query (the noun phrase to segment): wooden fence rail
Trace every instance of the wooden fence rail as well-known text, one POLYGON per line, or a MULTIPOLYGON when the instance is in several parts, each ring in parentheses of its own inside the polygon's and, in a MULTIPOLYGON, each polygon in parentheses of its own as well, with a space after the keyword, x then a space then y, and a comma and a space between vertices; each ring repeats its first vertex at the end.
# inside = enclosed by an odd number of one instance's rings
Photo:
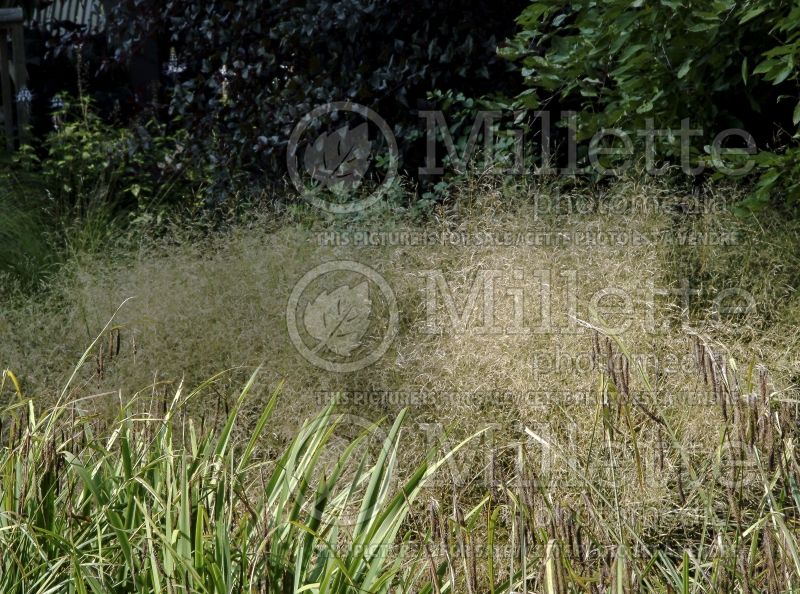
POLYGON ((15 146, 14 131, 14 105, 16 105, 16 127, 20 144, 24 143, 26 139, 28 120, 28 111, 30 107, 30 97, 27 85, 27 72, 25 62, 24 47, 23 8, 12 8, 0 9, 0 82, 2 97, 3 116, 6 144, 7 150, 13 150, 15 146), (11 48, 8 42, 9 34, 11 41, 11 48))

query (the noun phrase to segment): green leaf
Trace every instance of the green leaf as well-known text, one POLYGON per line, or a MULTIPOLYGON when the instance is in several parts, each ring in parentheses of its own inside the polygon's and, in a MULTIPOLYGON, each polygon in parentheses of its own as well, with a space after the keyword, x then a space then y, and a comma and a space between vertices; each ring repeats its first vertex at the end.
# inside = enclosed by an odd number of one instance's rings
POLYGON ((701 22, 695 24, 688 27, 687 30, 691 32, 696 32, 700 33, 709 31, 717 28, 719 26, 715 23, 705 22, 701 22))
POLYGON ((765 74, 771 71, 775 66, 775 61, 771 60, 766 60, 758 65, 753 72, 753 74, 765 74))
POLYGON ((524 27, 529 27, 541 20, 542 16, 551 10, 551 7, 543 3, 535 3, 526 8, 521 15, 517 18, 517 22, 524 27))
POLYGON ((739 24, 743 24, 753 19, 763 13, 767 10, 768 6, 761 5, 754 8, 746 12, 739 20, 739 24))
POLYGON ((623 63, 630 59, 634 55, 640 51, 640 50, 645 49, 646 46, 642 44, 637 44, 629 47, 625 50, 619 58, 619 62, 623 63))
POLYGON ((794 65, 793 61, 790 56, 785 64, 784 68, 777 74, 773 81, 773 85, 777 85, 783 82, 791 75, 794 70, 794 65))

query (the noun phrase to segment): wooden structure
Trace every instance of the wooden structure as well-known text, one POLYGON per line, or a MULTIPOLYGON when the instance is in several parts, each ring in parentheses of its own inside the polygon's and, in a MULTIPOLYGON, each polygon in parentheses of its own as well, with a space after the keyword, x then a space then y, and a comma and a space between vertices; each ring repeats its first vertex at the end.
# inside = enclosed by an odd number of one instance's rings
POLYGON ((5 134, 6 146, 10 151, 15 148, 14 134, 15 128, 14 109, 16 105, 16 129, 18 133, 20 144, 24 143, 26 139, 30 102, 30 93, 27 87, 27 72, 25 60, 24 43, 23 12, 22 8, 0 9, 0 87, 2 96, 3 119, 5 134), (9 36, 12 44, 9 49, 9 36))
POLYGON ((85 27, 87 32, 95 32, 101 30, 104 9, 102 0, 57 0, 53 2, 39 2, 40 6, 34 10, 29 22, 45 26, 51 23, 68 22, 85 27))

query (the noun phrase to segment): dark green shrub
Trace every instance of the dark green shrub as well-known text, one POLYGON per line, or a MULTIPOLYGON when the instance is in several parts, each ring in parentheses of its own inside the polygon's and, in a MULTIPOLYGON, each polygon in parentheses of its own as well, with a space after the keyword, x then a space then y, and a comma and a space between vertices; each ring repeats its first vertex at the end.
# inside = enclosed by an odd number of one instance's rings
POLYGON ((35 146, 27 145, 0 164, 0 208, 4 214, 0 224, 0 275, 4 276, 3 284, 25 290, 36 287, 69 252, 95 252, 104 248, 131 220, 157 216, 166 207, 189 206, 195 189, 203 185, 204 169, 184 167, 185 132, 169 135, 162 125, 152 122, 123 127, 111 125, 98 116, 89 99, 67 99, 52 114, 54 129, 35 146))
POLYGON ((87 98, 72 100, 68 98, 63 107, 53 114, 54 129, 42 142, 43 156, 40 160, 41 172, 56 203, 66 209, 81 209, 89 201, 102 199, 123 210, 153 207, 171 199, 169 191, 185 181, 183 162, 180 158, 185 144, 185 132, 173 137, 163 127, 154 122, 134 123, 131 127, 117 126, 108 123, 98 116, 87 98))
POLYGON ((653 118, 658 128, 678 128, 682 118, 691 118, 692 128, 703 128, 711 137, 726 127, 743 127, 754 135, 760 146, 772 152, 757 159, 762 171, 753 200, 759 204, 779 189, 791 202, 797 199, 798 182, 796 136, 800 116, 797 64, 800 60, 800 6, 784 0, 635 0, 532 2, 517 19, 522 29, 501 53, 520 64, 527 89, 518 98, 525 107, 540 108, 552 101, 578 111, 578 138, 587 138, 600 129, 622 126, 644 128, 646 118, 653 118))
POLYGON ((192 134, 191 154, 209 159, 221 177, 227 170, 243 168, 285 174, 285 145, 296 122, 315 107, 330 101, 351 100, 372 107, 394 127, 402 152, 408 151, 412 136, 408 133, 421 127, 416 110, 424 105, 427 93, 435 89, 453 89, 475 97, 486 92, 521 91, 509 65, 495 55, 498 43, 514 31, 514 18, 525 4, 519 0, 492 5, 474 0, 465 2, 424 0, 413 4, 400 0, 277 0, 268 4, 246 0, 195 2, 188 0, 128 0, 119 3, 110 21, 112 36, 123 40, 118 58, 124 61, 157 38, 165 67, 170 46, 176 47, 175 61, 163 78, 172 88, 169 109, 192 134))

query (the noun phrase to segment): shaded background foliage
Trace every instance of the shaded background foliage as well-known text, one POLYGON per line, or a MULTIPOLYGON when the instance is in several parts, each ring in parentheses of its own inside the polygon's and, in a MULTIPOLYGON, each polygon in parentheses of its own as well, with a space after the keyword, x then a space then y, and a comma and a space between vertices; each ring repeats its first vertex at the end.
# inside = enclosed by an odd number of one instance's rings
MULTIPOLYGON (((401 153, 401 172, 420 182, 412 206, 423 214, 449 198, 452 178, 417 179, 417 168, 424 163, 424 126, 419 109, 443 109, 458 149, 463 149, 478 108, 572 109, 578 112, 578 138, 584 140, 602 128, 621 127, 632 132, 652 117, 657 128, 678 128, 683 117, 706 132, 693 158, 709 160, 704 145, 720 130, 738 126, 754 134, 760 148, 755 175, 742 180, 751 190, 747 208, 796 207, 800 190, 800 89, 797 64, 800 59, 800 7, 790 0, 580 0, 486 2, 481 0, 407 3, 401 0, 277 0, 267 3, 244 0, 122 0, 105 2, 106 24, 103 34, 61 22, 25 30, 32 99, 33 149, 7 159, 12 165, 0 170, 0 195, 26 195, 31 208, 47 211, 41 219, 9 214, 7 229, 47 226, 60 245, 65 243, 63 228, 83 228, 85 220, 151 220, 175 208, 210 213, 238 187, 257 188, 281 184, 286 175, 285 149, 291 130, 301 117, 320 104, 348 99, 369 106, 393 126, 401 153), (51 101, 60 95, 66 107, 53 109, 51 101)), ((86 244, 100 245, 107 239, 95 235, 107 226, 93 223, 86 244)), ((667 142, 658 142, 661 156, 676 161, 667 142)), ((537 154, 536 146, 525 146, 527 156, 537 154)), ((26 0, 28 12, 42 3, 26 0)), ((564 143, 563 125, 554 140, 564 143)), ((289 200, 284 192, 274 192, 278 200, 289 200)), ((532 145, 538 135, 526 135, 532 145)))
MULTIPOLYGON (((408 3, 400 0, 279 0, 268 3, 232 0, 199 3, 188 0, 124 0, 107 4, 106 40, 69 27, 41 34, 48 51, 33 101, 45 102, 57 80, 61 90, 76 91, 74 82, 62 83, 65 60, 83 56, 83 69, 97 107, 106 116, 127 122, 153 118, 163 122, 167 134, 188 130, 190 140, 175 147, 211 186, 226 187, 234 175, 276 180, 286 175, 284 157, 290 131, 297 121, 319 104, 350 99, 373 108, 395 128, 406 173, 413 176, 424 158, 418 109, 451 107, 447 117, 459 135, 468 132, 476 107, 510 107, 578 110, 578 139, 587 139, 599 129, 620 126, 639 129, 651 117, 659 128, 677 128, 686 116, 709 135, 733 126, 747 129, 766 152, 758 157, 761 174, 749 205, 758 206, 799 192, 796 144, 800 111, 797 62, 800 57, 800 8, 788 0, 657 0, 595 0, 489 3, 482 0, 408 3), (453 96, 463 109, 453 111, 453 96)), ((34 119, 40 130, 47 118, 34 119)), ((33 112, 47 112, 41 104, 33 112)))
POLYGON ((787 0, 634 0, 531 2, 517 19, 521 29, 501 54, 520 65, 527 89, 517 97, 523 106, 539 109, 555 101, 578 112, 578 138, 588 138, 600 129, 621 126, 643 130, 646 118, 654 118, 656 128, 680 128, 681 118, 691 118, 692 128, 704 128, 706 143, 725 128, 742 127, 754 136, 760 149, 768 150, 758 158, 762 173, 750 203, 753 207, 767 203, 771 196, 794 203, 798 197, 800 174, 796 144, 800 112, 800 89, 797 64, 800 60, 800 6, 787 0))
POLYGON ((160 56, 166 56, 172 46, 183 73, 163 77, 171 88, 168 112, 193 131, 192 153, 229 166, 285 174, 285 144, 296 121, 318 105, 331 101, 350 100, 370 106, 394 126, 403 153, 413 149, 414 132, 420 127, 416 111, 433 89, 457 89, 472 97, 494 92, 514 94, 522 89, 511 65, 497 56, 496 46, 515 31, 514 18, 527 3, 517 0, 498 4, 479 1, 426 1, 411 3, 400 0, 377 2, 362 0, 322 1, 279 0, 268 4, 241 0, 197 3, 185 0, 128 0, 118 4, 110 20, 110 34, 121 41, 116 57, 123 62, 150 43, 157 43, 160 56))

